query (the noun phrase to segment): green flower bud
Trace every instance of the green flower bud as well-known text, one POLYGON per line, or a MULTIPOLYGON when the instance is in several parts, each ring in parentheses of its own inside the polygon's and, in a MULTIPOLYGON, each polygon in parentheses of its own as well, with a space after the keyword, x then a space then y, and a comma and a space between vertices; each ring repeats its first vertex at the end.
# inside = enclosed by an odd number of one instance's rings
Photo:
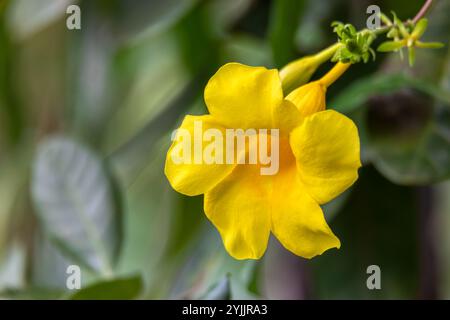
POLYGON ((417 23, 411 35, 411 38, 415 40, 420 39, 420 38, 423 34, 425 31, 427 27, 428 21, 426 18, 421 18, 417 23))
POLYGON ((279 73, 282 83, 283 90, 285 94, 289 93, 294 89, 308 82, 320 64, 316 60, 314 56, 307 56, 294 61, 290 63, 281 69, 279 73))
POLYGON ((380 44, 380 45, 377 49, 377 51, 382 52, 387 52, 396 51, 400 49, 405 46, 405 41, 387 41, 380 44))

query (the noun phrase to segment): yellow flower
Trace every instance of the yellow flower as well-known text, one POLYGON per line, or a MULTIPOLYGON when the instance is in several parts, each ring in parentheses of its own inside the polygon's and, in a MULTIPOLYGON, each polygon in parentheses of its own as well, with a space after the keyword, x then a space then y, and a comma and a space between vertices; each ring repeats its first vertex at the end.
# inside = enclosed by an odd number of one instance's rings
POLYGON ((183 140, 176 137, 168 152, 165 167, 165 173, 172 187, 180 193, 191 196, 204 194, 204 212, 220 233, 226 250, 236 259, 258 259, 264 254, 271 231, 287 250, 303 257, 311 258, 331 248, 340 248, 340 242, 328 226, 320 206, 336 197, 357 180, 360 163, 360 149, 357 129, 352 120, 333 110, 325 110, 325 89, 347 67, 341 64, 320 80, 304 85, 284 98, 278 71, 234 63, 230 63, 221 67, 205 87, 204 98, 210 114, 201 116, 186 116, 180 128, 193 133, 195 121, 202 121, 203 129, 214 128, 224 133, 227 128, 279 129, 279 169, 276 175, 260 175, 261 164, 198 164, 193 161, 181 164, 173 162, 172 153, 183 140))

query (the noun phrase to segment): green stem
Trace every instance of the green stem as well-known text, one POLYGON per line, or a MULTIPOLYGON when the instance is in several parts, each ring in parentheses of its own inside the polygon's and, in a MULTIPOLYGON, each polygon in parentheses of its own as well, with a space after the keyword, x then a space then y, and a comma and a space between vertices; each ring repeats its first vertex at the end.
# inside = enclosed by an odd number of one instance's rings
POLYGON ((431 6, 433 1, 434 0, 427 0, 416 15, 413 19, 412 21, 414 24, 418 22, 427 12, 431 6))

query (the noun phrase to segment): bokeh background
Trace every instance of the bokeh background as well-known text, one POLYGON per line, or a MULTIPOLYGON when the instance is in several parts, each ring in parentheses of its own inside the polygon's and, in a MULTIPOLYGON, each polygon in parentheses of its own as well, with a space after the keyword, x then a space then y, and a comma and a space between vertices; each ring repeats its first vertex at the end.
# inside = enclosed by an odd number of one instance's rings
MULTIPOLYGON (((335 20, 353 23, 358 29, 365 26, 367 5, 378 4, 386 14, 393 10, 404 20, 415 16, 423 1, 399 0, 231 0, 103 0, 0 0, 0 297, 32 299, 62 298, 195 299, 210 298, 333 299, 340 298, 363 299, 450 298, 450 182, 450 118, 450 55, 448 43, 450 35, 450 0, 437 0, 428 15, 429 27, 424 39, 446 43, 442 50, 418 50, 415 67, 411 68, 395 54, 378 54, 376 61, 353 66, 328 92, 328 106, 346 114, 357 123, 361 135, 363 167, 358 182, 341 196, 324 207, 327 219, 342 243, 341 250, 330 250, 311 261, 291 255, 272 238, 264 258, 258 261, 235 261, 227 255, 216 230, 203 214, 202 197, 185 197, 172 190, 162 172, 172 130, 176 128, 185 114, 201 114, 206 112, 202 97, 205 82, 223 64, 230 61, 279 68, 302 55, 314 53, 337 41, 329 24, 335 20), (83 290, 71 291, 66 286, 68 265, 80 265, 83 290), (81 30, 68 30, 66 9, 72 3, 81 7, 81 30), (367 290, 367 267, 373 263, 381 268, 381 290, 367 290)), ((317 71, 316 77, 332 65, 328 64, 317 71)))

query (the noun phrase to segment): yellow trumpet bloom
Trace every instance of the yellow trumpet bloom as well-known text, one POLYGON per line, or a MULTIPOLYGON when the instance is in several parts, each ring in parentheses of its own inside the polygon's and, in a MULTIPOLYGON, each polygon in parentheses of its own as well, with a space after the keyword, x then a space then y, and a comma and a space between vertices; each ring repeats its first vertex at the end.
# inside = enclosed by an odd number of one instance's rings
MULTIPOLYGON (((262 67, 253 67, 235 63, 230 63, 221 67, 208 83, 205 89, 204 96, 210 115, 196 116, 186 116, 179 129, 194 133, 194 121, 202 121, 203 128, 213 128, 222 133, 230 128, 279 129, 279 171, 273 175, 260 175, 261 164, 215 163, 201 164, 190 161, 186 163, 174 163, 172 155, 183 140, 176 137, 166 157, 165 173, 172 187, 180 193, 191 196, 204 194, 204 212, 220 233, 226 250, 236 259, 259 259, 265 252, 271 231, 285 248, 302 257, 311 258, 331 248, 340 248, 340 242, 328 226, 320 206, 336 197, 357 180, 360 164, 360 149, 358 131, 352 120, 333 110, 325 110, 325 89, 346 67, 341 65, 318 81, 307 84, 294 91, 284 98, 278 70, 268 70, 262 67)), ((219 153, 227 151, 224 145, 219 153)))

